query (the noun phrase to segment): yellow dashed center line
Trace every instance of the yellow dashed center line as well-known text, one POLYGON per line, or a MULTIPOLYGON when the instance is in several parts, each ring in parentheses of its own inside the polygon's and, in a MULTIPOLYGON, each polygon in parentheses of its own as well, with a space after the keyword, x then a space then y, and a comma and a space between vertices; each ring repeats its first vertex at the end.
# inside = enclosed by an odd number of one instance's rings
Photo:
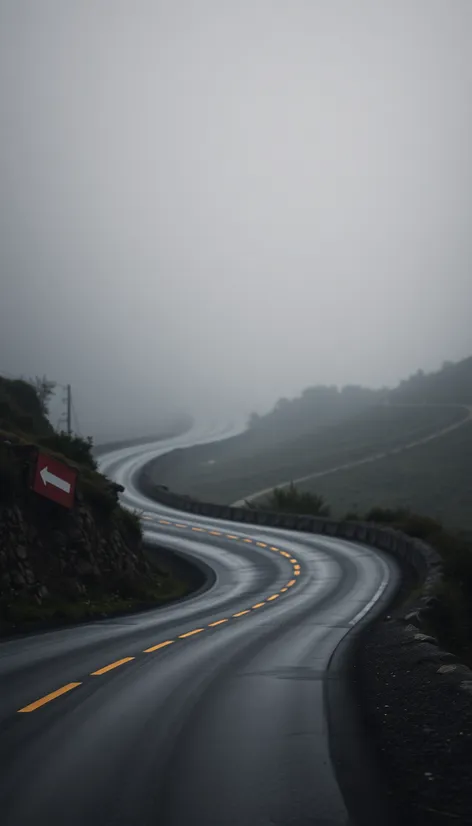
POLYGON ((188 526, 184 524, 175 523, 175 525, 174 526, 178 528, 187 528, 188 526))
POLYGON ((145 649, 143 653, 150 653, 157 650, 165 647, 173 643, 175 641, 173 640, 169 640, 162 642, 151 647, 147 649, 145 649))
MULTIPOLYGON (((31 712, 39 708, 82 684, 81 682, 72 682, 30 704, 18 710, 20 713, 31 712)), ((269 547, 272 551, 277 552, 290 560, 294 567, 293 572, 294 577, 301 575, 300 566, 296 559, 289 553, 274 546, 269 546, 265 543, 231 534, 225 534, 226 538, 233 540, 240 540, 248 544, 254 543, 263 548, 269 547)), ((279 592, 268 597, 265 602, 256 603, 251 609, 246 609, 233 614, 232 617, 237 618, 249 614, 252 610, 261 608, 277 598, 291 587, 296 584, 296 579, 291 579, 279 592)), ((215 530, 209 530, 182 523, 174 523, 167 520, 159 520, 159 524, 185 529, 191 528, 193 531, 206 533, 216 536, 223 536, 222 532, 215 530)), ((91 676, 100 676, 136 658, 131 656, 116 661, 91 673, 91 676)), ((150 653, 164 648, 174 643, 176 640, 166 640, 144 650, 143 653, 150 653)), ((195 629, 179 635, 178 639, 184 639, 205 631, 204 627, 195 629)), ((230 618, 223 618, 208 624, 208 627, 215 627, 228 622, 230 618)))
POLYGON ((26 713, 31 712, 51 701, 56 698, 68 692, 82 683, 78 682, 74 682, 68 684, 28 705, 18 710, 18 713, 26 713))
POLYGON ((135 657, 128 657, 121 659, 110 664, 102 668, 91 673, 91 676, 96 676, 101 675, 122 665, 126 663, 135 659, 135 657))
POLYGON ((178 637, 182 639, 199 633, 204 631, 206 629, 202 628, 198 628, 180 635, 178 637))
POLYGON ((160 525, 161 524, 168 525, 172 524, 168 521, 164 520, 159 520, 160 525))
POLYGON ((205 531, 201 528, 197 527, 191 527, 192 531, 199 532, 203 532, 205 531))

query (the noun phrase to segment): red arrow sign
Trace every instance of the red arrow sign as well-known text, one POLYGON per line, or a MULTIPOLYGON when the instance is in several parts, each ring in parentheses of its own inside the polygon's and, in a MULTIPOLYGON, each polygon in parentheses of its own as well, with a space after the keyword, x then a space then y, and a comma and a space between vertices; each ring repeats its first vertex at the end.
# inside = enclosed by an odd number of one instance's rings
POLYGON ((45 454, 39 453, 38 456, 33 486, 33 490, 37 493, 58 503, 65 507, 70 508, 73 506, 77 474, 76 470, 61 462, 45 454))

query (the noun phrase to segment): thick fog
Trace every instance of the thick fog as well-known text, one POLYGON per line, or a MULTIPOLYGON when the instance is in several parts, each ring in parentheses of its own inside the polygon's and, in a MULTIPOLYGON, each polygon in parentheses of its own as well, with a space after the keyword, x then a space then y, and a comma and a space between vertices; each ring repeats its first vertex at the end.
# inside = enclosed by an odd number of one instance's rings
POLYGON ((71 383, 82 429, 102 439, 155 430, 157 424, 179 409, 218 419, 269 407, 280 395, 293 395, 312 383, 388 385, 419 368, 433 369, 472 352, 472 119, 472 1, 463 0, 149 0, 0 0, 0 279, 0 373, 40 375, 71 383))

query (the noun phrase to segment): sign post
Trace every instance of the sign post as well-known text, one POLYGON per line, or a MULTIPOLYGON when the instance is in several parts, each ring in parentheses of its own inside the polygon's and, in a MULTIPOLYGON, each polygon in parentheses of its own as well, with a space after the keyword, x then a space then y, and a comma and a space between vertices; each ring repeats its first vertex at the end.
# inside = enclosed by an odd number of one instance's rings
POLYGON ((38 455, 33 484, 33 490, 37 493, 67 508, 72 508, 74 503, 74 499, 77 476, 76 470, 46 454, 40 453, 38 455))

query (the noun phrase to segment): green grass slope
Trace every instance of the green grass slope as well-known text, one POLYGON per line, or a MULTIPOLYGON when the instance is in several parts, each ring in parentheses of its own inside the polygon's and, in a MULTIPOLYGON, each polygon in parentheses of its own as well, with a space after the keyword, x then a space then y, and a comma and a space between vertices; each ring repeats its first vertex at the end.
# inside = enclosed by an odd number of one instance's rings
POLYGON ((360 460, 376 452, 387 451, 414 440, 422 438, 462 419, 467 412, 462 408, 445 406, 399 407, 378 406, 370 408, 347 422, 319 428, 312 434, 282 442, 271 448, 259 447, 252 433, 213 445, 198 447, 168 454, 151 463, 150 472, 155 483, 166 485, 175 491, 222 503, 229 503, 262 489, 343 464, 360 460))
POLYGON ((448 527, 472 532, 472 422, 438 439, 377 461, 298 484, 300 491, 308 491, 323 495, 330 502, 334 516, 340 516, 350 510, 365 511, 377 506, 393 508, 406 507, 418 512, 427 514, 448 527))

